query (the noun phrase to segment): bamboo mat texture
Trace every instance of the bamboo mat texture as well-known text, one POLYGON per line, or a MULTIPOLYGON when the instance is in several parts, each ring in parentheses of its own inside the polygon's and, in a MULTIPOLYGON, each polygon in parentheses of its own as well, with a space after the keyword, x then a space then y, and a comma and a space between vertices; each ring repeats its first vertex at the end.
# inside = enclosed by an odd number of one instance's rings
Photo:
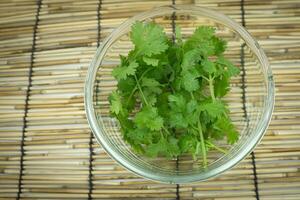
POLYGON ((0 199, 102 199, 187 200, 191 199, 220 200, 300 200, 300 194, 300 0, 292 0, 154 0, 148 1, 128 0, 0 0, 0 199), (143 179, 127 171, 110 158, 92 136, 85 115, 83 100, 83 88, 87 69, 97 47, 110 32, 127 18, 153 7, 172 4, 192 4, 212 8, 229 16, 244 26, 256 38, 267 54, 272 68, 276 87, 276 104, 271 124, 261 143, 252 154, 234 168, 222 175, 206 182, 180 185, 162 184, 143 179))

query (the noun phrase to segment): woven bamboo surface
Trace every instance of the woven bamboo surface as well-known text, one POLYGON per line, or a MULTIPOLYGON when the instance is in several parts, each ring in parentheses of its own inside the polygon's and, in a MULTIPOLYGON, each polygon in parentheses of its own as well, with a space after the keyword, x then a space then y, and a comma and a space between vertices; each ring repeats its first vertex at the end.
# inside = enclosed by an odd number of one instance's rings
POLYGON ((0 0, 0 199, 158 199, 165 200, 170 199, 241 200, 300 199, 300 19, 300 0, 275 0, 271 1, 251 0, 172 0, 156 0, 148 1, 126 0, 0 0), (87 69, 98 45, 113 29, 130 16, 155 6, 172 4, 193 4, 213 8, 228 15, 246 27, 265 50, 271 64, 276 84, 276 104, 271 124, 263 140, 253 153, 233 169, 215 179, 200 183, 181 185, 170 185, 157 183, 140 178, 124 169, 109 157, 93 138, 85 117, 83 101, 83 86, 87 69))

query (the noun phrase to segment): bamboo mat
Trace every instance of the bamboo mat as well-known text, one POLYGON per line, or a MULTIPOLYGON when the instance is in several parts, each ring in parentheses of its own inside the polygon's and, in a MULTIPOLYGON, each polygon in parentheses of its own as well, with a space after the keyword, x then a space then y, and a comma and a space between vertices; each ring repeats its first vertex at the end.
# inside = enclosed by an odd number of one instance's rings
POLYGON ((300 0, 271 1, 251 0, 160 0, 145 1, 131 0, 0 0, 0 199, 160 199, 164 200, 171 199, 239 200, 300 199, 300 47, 300 0), (86 121, 83 103, 83 86, 87 69, 98 45, 113 29, 130 16, 155 6, 172 4, 193 4, 213 8, 228 15, 246 27, 265 50, 271 64, 276 84, 276 104, 272 122, 263 140, 253 153, 233 169, 215 179, 200 183, 183 185, 170 185, 157 183, 138 177, 127 171, 109 158, 93 137, 86 121))

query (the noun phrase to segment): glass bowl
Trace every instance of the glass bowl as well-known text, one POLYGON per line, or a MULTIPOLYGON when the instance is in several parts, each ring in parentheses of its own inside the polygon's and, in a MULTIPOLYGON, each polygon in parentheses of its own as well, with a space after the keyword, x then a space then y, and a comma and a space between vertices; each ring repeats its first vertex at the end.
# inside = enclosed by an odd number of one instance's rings
POLYGON ((260 141, 267 128, 271 118, 274 102, 274 84, 270 67, 265 54, 258 44, 245 29, 228 17, 220 13, 206 8, 194 6, 168 6, 155 8, 149 11, 141 13, 125 21, 107 37, 97 51, 88 70, 85 86, 85 105, 88 122, 97 140, 111 157, 123 166, 138 175, 156 181, 170 183, 185 183, 205 180, 215 176, 231 168, 248 155, 260 141), (217 35, 228 41, 228 47, 224 55, 242 70, 240 75, 231 80, 231 90, 225 98, 228 104, 230 112, 230 117, 239 131, 240 138, 236 144, 229 146, 224 142, 220 141, 218 145, 228 149, 227 153, 208 152, 209 165, 205 168, 201 167, 201 161, 195 160, 190 155, 184 155, 174 159, 168 159, 163 157, 153 158, 145 157, 134 152, 124 140, 121 134, 118 121, 109 115, 109 106, 108 97, 111 92, 116 89, 116 81, 111 74, 112 69, 120 63, 119 55, 126 55, 134 47, 129 39, 129 34, 132 24, 136 21, 153 21, 161 25, 170 38, 174 36, 174 26, 179 25, 182 31, 183 37, 189 37, 195 28, 202 25, 215 26, 217 35))

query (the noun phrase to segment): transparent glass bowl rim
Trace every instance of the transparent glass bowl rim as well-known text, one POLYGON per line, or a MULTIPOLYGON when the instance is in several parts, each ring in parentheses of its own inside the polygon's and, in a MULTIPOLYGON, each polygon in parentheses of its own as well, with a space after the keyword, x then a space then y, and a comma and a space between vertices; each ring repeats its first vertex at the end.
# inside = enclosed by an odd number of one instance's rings
POLYGON ((214 177, 234 166, 249 154, 261 140, 270 122, 274 106, 274 83, 271 69, 268 62, 266 55, 259 45, 243 27, 225 15, 211 9, 203 7, 191 5, 173 5, 158 7, 148 11, 140 13, 126 20, 109 35, 103 42, 96 52, 88 69, 85 85, 84 98, 85 108, 88 122, 96 139, 111 157, 127 169, 138 175, 151 180, 169 183, 185 183, 201 181, 214 177), (98 118, 95 112, 93 103, 94 85, 96 77, 96 73, 107 51, 114 41, 127 32, 128 28, 136 21, 141 21, 156 16, 161 16, 178 11, 185 12, 196 15, 202 14, 201 16, 212 19, 223 24, 231 29, 235 30, 247 44, 251 50, 257 57, 261 65, 265 79, 267 90, 267 94, 264 99, 264 104, 261 119, 257 126, 255 133, 251 133, 253 139, 247 144, 246 148, 240 149, 237 155, 229 160, 223 165, 206 172, 197 174, 189 174, 177 176, 162 176, 146 170, 128 161, 114 148, 112 148, 107 139, 103 130, 98 123, 98 118))

